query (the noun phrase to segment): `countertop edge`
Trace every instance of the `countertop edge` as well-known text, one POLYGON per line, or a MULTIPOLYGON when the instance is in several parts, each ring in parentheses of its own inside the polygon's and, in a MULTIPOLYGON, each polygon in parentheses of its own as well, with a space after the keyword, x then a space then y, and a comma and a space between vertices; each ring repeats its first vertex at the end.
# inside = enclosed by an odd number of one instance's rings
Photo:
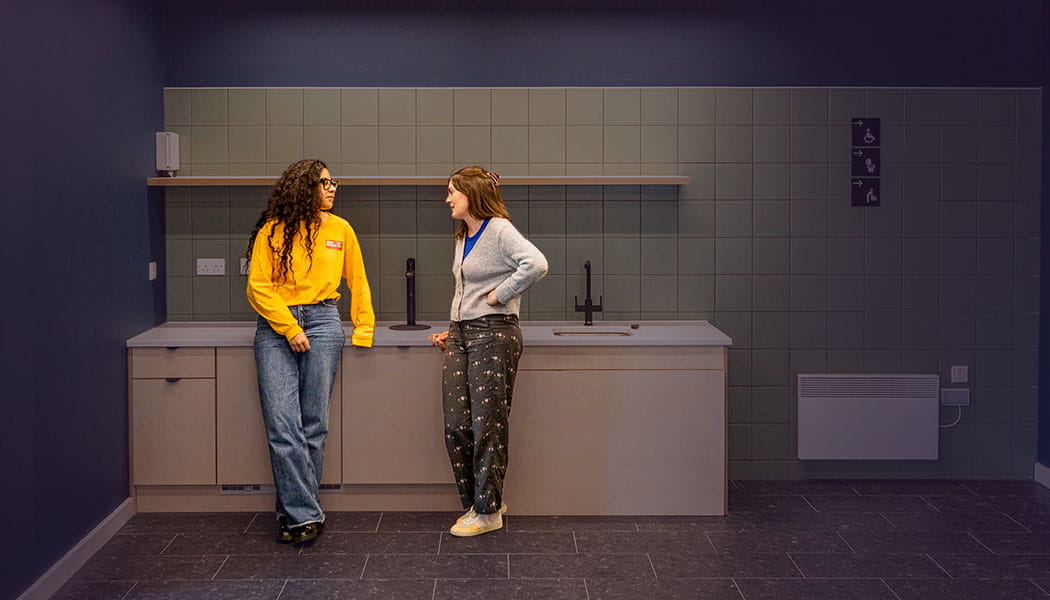
MULTIPOLYGON (((629 328, 633 324, 640 325, 631 336, 580 336, 560 337, 553 335, 554 328, 582 328, 581 324, 573 322, 532 321, 521 324, 526 345, 537 346, 732 346, 732 339, 707 321, 660 321, 604 322, 595 324, 599 327, 629 328), (649 335, 634 334, 636 330, 649 335)), ((145 331, 127 340, 126 348, 235 347, 252 347, 255 322, 168 322, 145 331)), ((376 334, 373 347, 429 347, 428 334, 442 331, 448 327, 447 322, 419 322, 431 326, 426 330, 395 331, 388 328, 397 322, 382 322, 376 324, 376 334)), ((352 325, 345 321, 346 347, 351 347, 352 325)))

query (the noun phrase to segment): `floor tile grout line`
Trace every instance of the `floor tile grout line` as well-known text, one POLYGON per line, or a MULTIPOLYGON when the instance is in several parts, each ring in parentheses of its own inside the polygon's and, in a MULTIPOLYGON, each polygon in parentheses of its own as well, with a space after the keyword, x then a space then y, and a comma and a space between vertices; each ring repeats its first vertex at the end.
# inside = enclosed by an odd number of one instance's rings
POLYGON ((225 565, 229 559, 231 555, 227 554, 223 561, 213 574, 209 580, 215 581, 218 574, 225 565))
POLYGON ((860 554, 856 550, 845 538, 839 531, 834 532, 847 546, 854 555, 860 554))
POLYGON ((702 534, 709 545, 712 551, 717 554, 719 552, 717 548, 714 544, 709 535, 710 532, 706 531, 701 531, 702 534))
POLYGON ((655 569, 655 566, 651 558, 651 554, 647 552, 646 555, 647 559, 649 563, 655 579, 659 579, 659 577, 655 569))
POLYGON ((511 570, 510 557, 510 553, 506 553, 507 571, 507 579, 510 580, 511 578, 511 570))
POLYGON ((285 579, 281 589, 275 599, 276 600, 280 600, 290 580, 286 579, 285 579))
POLYGON ((246 526, 242 533, 245 534, 249 533, 250 530, 255 521, 259 516, 260 513, 254 513, 252 518, 246 526))
POLYGON ((121 596, 121 600, 128 598, 138 585, 140 582, 140 580, 136 580, 132 585, 127 592, 121 596))
POLYGON ((575 530, 571 531, 574 543, 574 547, 577 554, 581 554, 580 553, 578 545, 578 541, 576 537, 576 533, 575 530))
POLYGON ((1019 522, 1006 512, 1002 512, 1002 514, 1015 523, 1021 527, 1028 533, 1035 533, 1022 523, 1019 522))
POLYGON ((916 496, 921 500, 928 506, 932 509, 939 514, 945 514, 939 509, 924 496, 916 496))
POLYGON ((890 592, 897 600, 901 600, 899 595, 896 592, 888 583, 885 579, 886 578, 879 578, 881 582, 890 592))
POLYGON ((730 580, 732 583, 738 594, 742 600, 746 600, 746 597, 741 587, 737 581, 736 582, 737 577, 731 577, 730 580))
POLYGON ((1027 578, 1036 588, 1040 590, 1045 594, 1050 595, 1050 589, 1042 587, 1034 578, 1027 578))
POLYGON ((801 495, 801 497, 810 507, 814 512, 819 514, 820 512, 809 500, 805 495, 801 495))
POLYGON ((365 561, 363 562, 362 569, 361 573, 358 579, 364 579, 364 576, 367 566, 371 554, 366 554, 365 557, 365 561))
POLYGON ((986 549, 993 555, 999 554, 991 548, 985 544, 979 539, 970 531, 966 531, 965 534, 972 538, 979 544, 986 549))
POLYGON ((435 600, 436 598, 436 593, 438 581, 438 578, 435 577, 434 582, 432 588, 432 593, 431 600, 435 600))
POLYGON ((933 558, 931 554, 927 552, 928 553, 922 553, 930 560, 950 578, 955 580, 955 577, 949 572, 937 561, 933 558))
POLYGON ((582 579, 583 583, 585 592, 585 596, 587 600, 590 600, 589 591, 589 590, 586 577, 582 579))
POLYGON ((176 533, 172 538, 165 546, 157 556, 164 556, 167 549, 171 546, 181 533, 176 533))
POLYGON ((386 514, 381 512, 380 515, 379 519, 376 524, 375 528, 372 533, 378 533, 385 515, 386 514))
POLYGON ((897 530, 897 525, 883 512, 878 512, 877 514, 892 527, 897 530))
POLYGON ((801 568, 797 563, 792 556, 790 552, 786 552, 785 554, 789 559, 795 567, 798 572, 803 579, 808 579, 804 572, 803 572, 801 568))

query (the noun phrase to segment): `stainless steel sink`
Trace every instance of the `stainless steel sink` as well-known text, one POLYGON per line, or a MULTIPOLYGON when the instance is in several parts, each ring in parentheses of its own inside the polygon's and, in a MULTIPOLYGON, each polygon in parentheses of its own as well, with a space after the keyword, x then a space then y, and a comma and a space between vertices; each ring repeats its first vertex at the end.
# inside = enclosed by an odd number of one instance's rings
POLYGON ((624 326, 596 326, 574 326, 556 327, 552 328, 554 336, 629 336, 633 335, 631 328, 624 326))

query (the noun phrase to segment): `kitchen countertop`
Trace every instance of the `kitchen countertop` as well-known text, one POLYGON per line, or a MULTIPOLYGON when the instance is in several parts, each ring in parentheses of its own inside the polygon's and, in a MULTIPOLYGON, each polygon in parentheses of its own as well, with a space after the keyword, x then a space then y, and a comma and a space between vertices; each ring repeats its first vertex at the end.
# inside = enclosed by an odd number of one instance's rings
MULTIPOLYGON (((525 321, 520 324, 527 345, 542 346, 730 346, 732 339, 705 320, 684 321, 603 321, 591 326, 583 326, 579 321, 525 321)), ((256 324, 251 321, 232 322, 168 322, 130 338, 127 342, 128 348, 168 347, 252 347, 256 324)), ((419 322, 431 326, 424 330, 393 330, 388 327, 398 323, 386 321, 376 323, 374 346, 383 347, 430 346, 426 335, 446 330, 449 322, 419 322)), ((352 325, 345 321, 346 345, 350 344, 352 325)))

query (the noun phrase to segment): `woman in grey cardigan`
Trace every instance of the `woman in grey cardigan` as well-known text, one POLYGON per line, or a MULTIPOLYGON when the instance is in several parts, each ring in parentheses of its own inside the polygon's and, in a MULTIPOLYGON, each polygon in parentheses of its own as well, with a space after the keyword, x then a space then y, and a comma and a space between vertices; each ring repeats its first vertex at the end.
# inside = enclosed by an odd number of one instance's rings
POLYGON ((508 420, 517 365, 522 351, 522 336, 518 324, 520 295, 548 272, 544 255, 512 225, 499 189, 499 175, 471 165, 450 175, 447 202, 452 217, 463 221, 457 232, 452 272, 455 282, 449 330, 428 337, 443 349, 443 405, 446 444, 463 507, 467 510, 450 529, 453 535, 467 537, 500 529, 506 507, 501 496, 507 464, 508 420))

